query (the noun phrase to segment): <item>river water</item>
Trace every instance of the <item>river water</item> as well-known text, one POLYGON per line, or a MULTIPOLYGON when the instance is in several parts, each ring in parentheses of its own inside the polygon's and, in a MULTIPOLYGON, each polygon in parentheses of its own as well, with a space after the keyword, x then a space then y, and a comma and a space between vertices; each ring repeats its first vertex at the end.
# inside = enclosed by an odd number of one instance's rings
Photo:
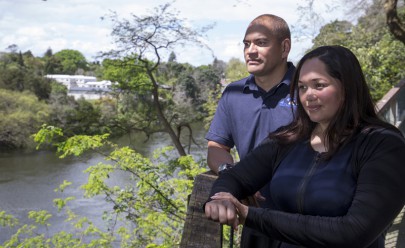
MULTIPOLYGON (((69 208, 75 213, 81 216, 86 216, 98 227, 102 229, 106 226, 101 217, 104 211, 111 209, 111 206, 106 203, 103 197, 85 198, 80 186, 86 182, 88 176, 83 171, 90 166, 102 161, 102 157, 97 155, 93 155, 85 159, 79 158, 70 158, 60 159, 52 152, 43 151, 31 152, 18 152, 0 154, 0 210, 13 215, 22 222, 26 222, 28 212, 32 210, 48 210, 53 216, 50 220, 51 225, 48 229, 49 234, 63 230, 71 230, 70 224, 64 221, 67 218, 63 211, 58 213, 57 209, 53 204, 53 199, 73 196, 77 198, 68 204, 69 208), (72 185, 67 188, 62 193, 53 191, 65 180, 72 182, 72 185)), ((120 138, 117 143, 134 146, 138 152, 147 156, 156 148, 163 147, 171 144, 170 140, 166 135, 159 134, 152 137, 145 143, 145 137, 135 136, 129 139, 128 136, 120 138)), ((196 141, 199 146, 193 144, 191 152, 197 160, 205 158, 206 144, 204 137, 205 131, 200 124, 193 128, 196 141)), ((7 228, 0 226, 0 245, 10 238, 13 231, 7 228)), ((119 175, 109 180, 120 182, 126 180, 125 175, 119 175)))

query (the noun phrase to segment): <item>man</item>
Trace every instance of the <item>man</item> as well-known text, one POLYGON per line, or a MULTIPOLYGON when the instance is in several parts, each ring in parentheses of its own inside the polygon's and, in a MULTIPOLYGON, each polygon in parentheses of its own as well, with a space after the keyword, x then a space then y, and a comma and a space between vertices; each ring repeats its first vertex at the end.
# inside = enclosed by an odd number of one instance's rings
MULTIPOLYGON (((289 124, 292 120, 292 102, 289 96, 289 85, 295 69, 294 65, 287 61, 291 46, 291 37, 288 25, 283 19, 275 15, 265 14, 257 17, 249 24, 243 40, 244 46, 244 56, 248 72, 252 75, 248 77, 232 83, 226 87, 219 102, 214 118, 206 137, 208 141, 208 153, 207 160, 209 168, 216 173, 220 173, 232 167, 234 163, 230 150, 235 146, 241 159, 268 136, 267 135, 282 126, 289 124)), ((245 248, 264 247, 270 247, 271 239, 248 228, 243 228, 241 247, 245 248)), ((265 187, 255 195, 260 207, 270 207, 268 203, 269 197, 268 187, 265 187)))

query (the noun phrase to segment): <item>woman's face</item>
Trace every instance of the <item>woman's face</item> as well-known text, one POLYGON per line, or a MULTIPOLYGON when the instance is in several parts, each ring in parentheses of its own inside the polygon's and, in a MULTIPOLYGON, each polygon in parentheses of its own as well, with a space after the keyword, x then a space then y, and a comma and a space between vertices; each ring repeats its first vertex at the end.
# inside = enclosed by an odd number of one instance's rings
POLYGON ((312 121, 320 124, 324 129, 328 126, 330 121, 336 114, 343 101, 343 94, 340 81, 330 76, 327 72, 325 64, 317 58, 313 58, 308 60, 303 64, 299 74, 299 80, 298 84, 299 96, 300 101, 304 109, 312 121))

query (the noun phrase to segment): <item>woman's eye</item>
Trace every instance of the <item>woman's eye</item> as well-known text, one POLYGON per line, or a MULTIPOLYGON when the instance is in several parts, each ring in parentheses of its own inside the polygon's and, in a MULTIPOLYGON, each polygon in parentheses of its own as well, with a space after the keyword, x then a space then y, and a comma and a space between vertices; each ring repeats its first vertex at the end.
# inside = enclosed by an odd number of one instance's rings
POLYGON ((304 85, 298 85, 298 89, 301 90, 305 90, 307 87, 304 85))
POLYGON ((325 87, 326 85, 322 83, 318 83, 314 86, 318 89, 321 89, 325 87))

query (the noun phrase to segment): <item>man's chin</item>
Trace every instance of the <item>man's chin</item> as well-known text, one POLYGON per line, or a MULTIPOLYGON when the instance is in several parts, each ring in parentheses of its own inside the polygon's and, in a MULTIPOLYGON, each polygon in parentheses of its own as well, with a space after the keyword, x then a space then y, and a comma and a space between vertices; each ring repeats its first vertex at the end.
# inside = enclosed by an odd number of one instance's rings
POLYGON ((247 71, 251 74, 255 74, 259 73, 260 74, 262 70, 263 69, 259 66, 254 66, 250 65, 252 66, 247 66, 247 71))
POLYGON ((261 75, 262 74, 262 70, 258 69, 259 68, 251 69, 249 67, 247 71, 251 74, 254 75, 261 75))

